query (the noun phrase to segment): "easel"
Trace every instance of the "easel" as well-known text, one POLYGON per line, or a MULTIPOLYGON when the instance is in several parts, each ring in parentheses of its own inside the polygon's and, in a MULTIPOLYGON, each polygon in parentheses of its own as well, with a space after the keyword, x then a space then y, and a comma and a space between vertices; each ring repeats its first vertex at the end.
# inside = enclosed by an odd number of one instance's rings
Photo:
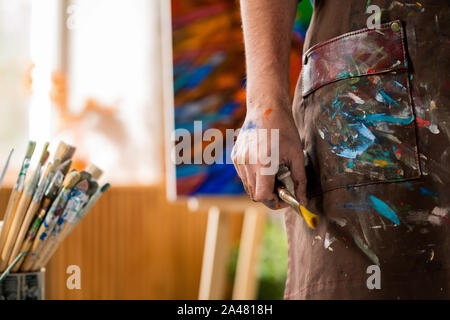
POLYGON ((244 219, 241 236, 240 247, 232 296, 233 300, 251 300, 256 298, 259 255, 261 242, 267 214, 267 210, 263 205, 242 197, 230 198, 210 197, 212 198, 190 198, 187 205, 191 211, 208 210, 208 219, 203 258, 199 294, 199 300, 215 300, 224 299, 227 265, 230 251, 228 238, 231 212, 244 212, 244 219))

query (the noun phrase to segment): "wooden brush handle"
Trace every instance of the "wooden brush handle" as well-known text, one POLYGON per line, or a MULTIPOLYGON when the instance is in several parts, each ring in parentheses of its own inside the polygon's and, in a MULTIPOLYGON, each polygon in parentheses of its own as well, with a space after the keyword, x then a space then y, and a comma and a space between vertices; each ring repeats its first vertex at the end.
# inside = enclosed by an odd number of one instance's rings
POLYGON ((33 270, 39 270, 46 265, 58 248, 61 242, 61 241, 56 240, 48 244, 42 251, 37 261, 33 264, 32 269, 33 270))
MULTIPOLYGON (((11 272, 14 273, 18 272, 22 265, 22 264, 28 255, 27 253, 26 255, 21 258, 12 270, 11 272)), ((20 252, 28 251, 31 248, 32 242, 24 242, 20 250, 20 252)))
POLYGON ((21 251, 20 250, 22 246, 27 233, 29 229, 30 225, 38 210, 40 206, 40 202, 32 202, 29 207, 24 219, 18 235, 15 242, 14 246, 9 258, 8 265, 10 265, 21 251))
POLYGON ((26 251, 28 252, 23 261, 23 266, 20 261, 17 265, 19 265, 21 271, 29 271, 34 261, 34 257, 31 253, 33 249, 32 248, 35 242, 38 233, 42 226, 43 227, 42 223, 48 211, 43 207, 31 226, 28 232, 27 237, 22 247, 21 251, 26 251))
POLYGON ((66 222, 59 234, 54 238, 50 239, 49 243, 44 247, 39 255, 39 257, 32 266, 32 270, 38 270, 45 266, 64 240, 72 230, 74 225, 70 222, 66 222))
POLYGON ((31 201, 32 195, 27 193, 23 193, 13 217, 12 218, 10 229, 6 238, 5 244, 3 248, 1 253, 1 257, 0 257, 2 261, 0 265, 0 270, 5 270, 8 264, 9 258, 12 251, 18 234, 29 205, 31 201))
POLYGON ((33 264, 35 260, 35 258, 32 254, 31 252, 31 248, 32 244, 30 244, 28 253, 25 257, 23 263, 20 267, 20 271, 25 272, 26 272, 30 271, 33 264))
MULTIPOLYGON (((0 236, 0 252, 2 251, 5 244, 6 240, 12 221, 13 216, 17 206, 20 199, 21 192, 15 189, 14 189, 11 194, 8 203, 7 208, 5 212, 3 223, 3 225, 0 236)), ((0 258, 0 262, 2 262, 1 257, 0 258)))

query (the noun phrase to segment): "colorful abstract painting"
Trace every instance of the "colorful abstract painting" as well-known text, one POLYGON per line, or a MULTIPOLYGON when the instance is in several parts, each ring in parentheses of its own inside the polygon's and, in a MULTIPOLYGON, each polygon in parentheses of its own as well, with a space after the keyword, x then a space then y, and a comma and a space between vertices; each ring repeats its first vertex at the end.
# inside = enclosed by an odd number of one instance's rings
MULTIPOLYGON (((194 121, 201 121, 202 131, 212 128, 220 130, 225 138, 227 129, 236 129, 241 127, 245 116, 245 62, 239 5, 238 1, 221 0, 172 0, 172 11, 174 107, 175 129, 186 129, 194 136, 194 121)), ((244 191, 230 158, 232 144, 227 144, 224 140, 223 164, 215 163, 180 164, 176 166, 176 196, 221 195, 241 195, 244 191)), ((302 1, 299 5, 294 30, 291 58, 291 81, 293 93, 301 67, 301 55, 305 35, 312 13, 312 7, 310 1, 302 1)), ((200 148, 192 144, 191 156, 193 159, 209 145, 203 141, 200 148)))

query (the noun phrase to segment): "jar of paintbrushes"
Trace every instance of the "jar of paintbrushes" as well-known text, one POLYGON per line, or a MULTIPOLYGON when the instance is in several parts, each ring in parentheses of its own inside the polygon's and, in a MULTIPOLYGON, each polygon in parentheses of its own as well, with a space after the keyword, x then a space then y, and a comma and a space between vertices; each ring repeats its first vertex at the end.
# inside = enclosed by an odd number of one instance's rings
MULTIPOLYGON (((35 169, 29 174, 30 163, 37 143, 31 141, 28 145, 17 180, 11 192, 4 215, 0 231, 0 299, 44 299, 44 284, 45 266, 61 244, 109 187, 109 182, 99 187, 99 182, 102 172, 99 168, 92 164, 82 171, 71 169, 75 148, 63 142, 59 143, 52 161, 48 162, 50 156, 49 149, 49 142, 45 144, 35 169)), ((0 174, 0 188, 11 159, 12 149, 0 174)))

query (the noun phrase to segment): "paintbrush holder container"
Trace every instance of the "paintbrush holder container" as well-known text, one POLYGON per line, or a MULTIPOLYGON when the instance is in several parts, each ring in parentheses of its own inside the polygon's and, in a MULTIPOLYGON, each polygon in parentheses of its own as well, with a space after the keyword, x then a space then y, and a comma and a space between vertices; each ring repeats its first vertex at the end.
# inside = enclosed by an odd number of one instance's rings
POLYGON ((13 273, 8 275, 0 285, 0 300, 44 300, 45 273, 45 269, 40 270, 39 272, 17 273, 13 273))

